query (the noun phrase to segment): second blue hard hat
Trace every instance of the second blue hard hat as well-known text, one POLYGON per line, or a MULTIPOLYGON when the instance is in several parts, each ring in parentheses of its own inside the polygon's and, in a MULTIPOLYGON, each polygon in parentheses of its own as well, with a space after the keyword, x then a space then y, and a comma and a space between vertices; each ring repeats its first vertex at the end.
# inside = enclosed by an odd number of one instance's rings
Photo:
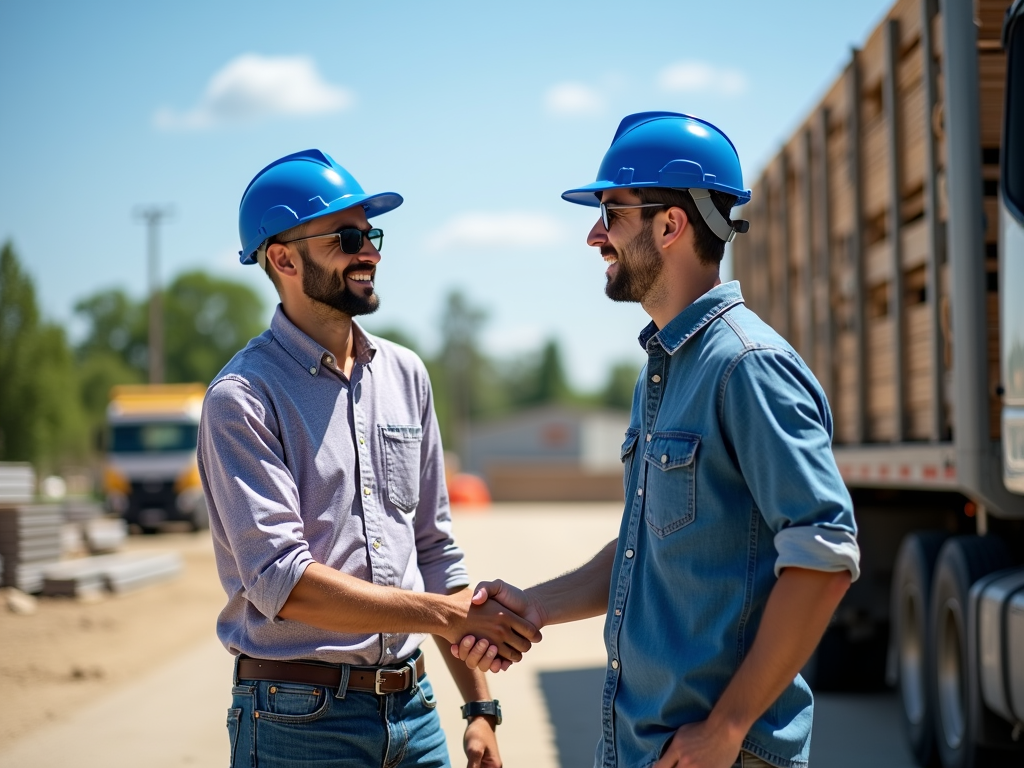
POLYGON ((645 112, 627 116, 621 122, 600 166, 596 179, 593 183, 564 192, 561 197, 569 202, 595 207, 600 204, 598 194, 606 190, 621 188, 662 187, 681 189, 709 189, 736 196, 738 206, 750 200, 750 190, 744 189, 740 162, 734 145, 720 129, 705 120, 684 114, 671 112, 645 112))
POLYGON ((317 149, 309 149, 283 157, 262 169, 249 184, 242 197, 239 209, 239 232, 242 248, 239 254, 241 264, 257 263, 257 251, 267 239, 310 220, 359 205, 363 207, 368 218, 388 212, 402 204, 403 199, 399 194, 391 192, 367 194, 352 175, 328 155, 317 149))

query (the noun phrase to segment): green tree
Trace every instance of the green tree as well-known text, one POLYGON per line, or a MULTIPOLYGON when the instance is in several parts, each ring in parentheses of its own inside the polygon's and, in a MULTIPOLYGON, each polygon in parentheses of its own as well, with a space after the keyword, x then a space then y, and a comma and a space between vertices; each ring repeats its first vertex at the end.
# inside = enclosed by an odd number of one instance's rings
POLYGON ((32 282, 22 269, 12 243, 7 241, 0 250, 0 372, 0 460, 32 462, 40 472, 52 471, 65 459, 82 457, 86 448, 84 425, 80 404, 75 365, 63 329, 41 319, 32 282))
POLYGON ((631 407, 634 389, 639 373, 639 366, 632 363, 619 363, 614 366, 609 373, 608 380, 601 397, 602 404, 610 408, 629 411, 631 407))
POLYGON ((266 329, 265 308, 259 295, 246 284, 212 276, 200 270, 180 274, 164 291, 165 351, 165 367, 167 382, 196 382, 209 383, 230 359, 252 338, 266 329))
POLYGON ((511 383, 514 388, 512 395, 513 400, 517 405, 529 407, 543 405, 573 402, 579 399, 572 391, 566 377, 560 348, 556 340, 550 338, 533 361, 521 366, 522 374, 518 383, 511 383))

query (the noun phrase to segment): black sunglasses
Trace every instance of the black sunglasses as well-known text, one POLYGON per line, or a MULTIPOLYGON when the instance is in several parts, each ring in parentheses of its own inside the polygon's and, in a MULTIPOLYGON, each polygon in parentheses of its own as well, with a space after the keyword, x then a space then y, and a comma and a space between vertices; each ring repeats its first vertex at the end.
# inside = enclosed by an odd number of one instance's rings
POLYGON ((363 249, 364 237, 368 239, 377 251, 381 251, 384 233, 382 229, 374 228, 364 231, 354 227, 345 227, 336 232, 304 237, 280 242, 284 244, 319 238, 337 237, 342 251, 350 255, 358 254, 363 249))

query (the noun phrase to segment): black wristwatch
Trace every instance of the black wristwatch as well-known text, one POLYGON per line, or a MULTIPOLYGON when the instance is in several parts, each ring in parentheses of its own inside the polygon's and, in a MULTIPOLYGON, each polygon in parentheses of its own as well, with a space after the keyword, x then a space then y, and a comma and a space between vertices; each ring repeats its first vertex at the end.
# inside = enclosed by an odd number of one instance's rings
POLYGON ((464 719, 482 715, 492 716, 496 718, 496 725, 502 724, 502 715, 499 701, 496 699, 489 701, 475 701, 464 704, 461 708, 462 715, 464 719))

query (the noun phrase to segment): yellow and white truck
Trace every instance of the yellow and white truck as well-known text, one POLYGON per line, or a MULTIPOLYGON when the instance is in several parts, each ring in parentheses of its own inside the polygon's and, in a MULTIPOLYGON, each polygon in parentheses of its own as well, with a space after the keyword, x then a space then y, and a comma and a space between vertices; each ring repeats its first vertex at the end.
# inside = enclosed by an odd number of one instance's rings
POLYGON ((196 530, 208 528, 208 513, 199 478, 196 456, 198 428, 206 386, 202 384, 176 384, 172 385, 126 385, 113 387, 107 413, 106 452, 104 471, 104 486, 108 508, 145 532, 155 532, 166 522, 187 522, 196 530))

